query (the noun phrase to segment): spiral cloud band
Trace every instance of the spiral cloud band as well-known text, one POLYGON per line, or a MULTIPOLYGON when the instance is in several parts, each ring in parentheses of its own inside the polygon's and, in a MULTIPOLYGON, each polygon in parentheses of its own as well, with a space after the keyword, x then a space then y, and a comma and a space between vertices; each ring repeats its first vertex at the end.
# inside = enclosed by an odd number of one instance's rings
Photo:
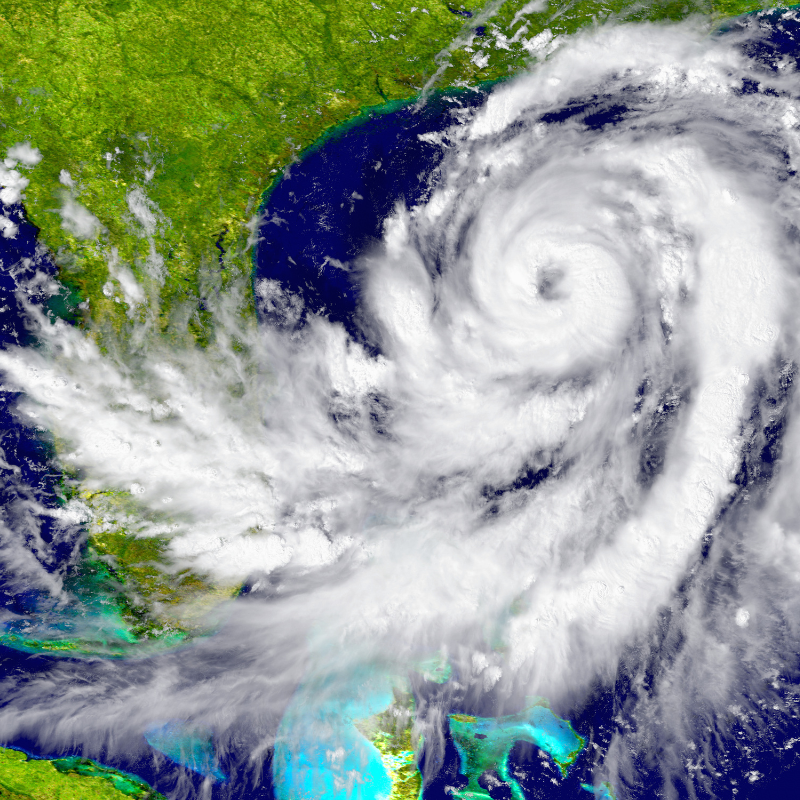
MULTIPOLYGON (((353 673, 376 665, 389 674, 444 652, 472 703, 488 697, 497 715, 539 695, 566 714, 602 687, 624 680, 630 690, 615 709, 617 728, 595 748, 595 779, 609 781, 619 797, 641 797, 643 774, 655 768, 667 797, 683 782, 700 794, 726 791, 738 731, 749 730, 745 775, 759 779, 759 752, 788 747, 798 635, 798 439, 792 383, 797 350, 800 87, 794 62, 752 58, 757 24, 714 37, 690 27, 620 26, 577 37, 525 74, 493 89, 486 102, 432 139, 445 151, 422 203, 399 204, 385 222, 383 238, 346 268, 360 287, 359 342, 324 314, 303 314, 303 301, 274 280, 254 285, 261 307, 286 322, 242 333, 232 317, 215 345, 201 353, 148 352, 136 365, 118 363, 65 324, 42 325, 47 347, 0 352, 0 369, 29 397, 26 407, 68 444, 62 460, 81 469, 89 485, 130 489, 140 503, 173 517, 140 533, 168 535, 177 562, 226 584, 252 582, 250 595, 234 603, 225 627, 187 659, 238 648, 247 655, 233 676, 221 670, 194 685, 167 659, 118 680, 111 665, 92 688, 73 686, 74 664, 52 669, 45 687, 9 678, 0 729, 13 732, 37 714, 58 713, 52 740, 69 740, 81 726, 97 729, 99 706, 116 729, 152 724, 154 698, 161 717, 192 718, 223 734, 237 719, 259 712, 274 720, 298 681, 334 694, 353 691, 353 673), (229 346, 228 333, 248 340, 248 359, 229 346), (107 700, 104 679, 125 699, 107 700)), ((437 718, 429 712, 426 739, 435 748, 437 718)), ((253 753, 271 746, 270 725, 253 753)))

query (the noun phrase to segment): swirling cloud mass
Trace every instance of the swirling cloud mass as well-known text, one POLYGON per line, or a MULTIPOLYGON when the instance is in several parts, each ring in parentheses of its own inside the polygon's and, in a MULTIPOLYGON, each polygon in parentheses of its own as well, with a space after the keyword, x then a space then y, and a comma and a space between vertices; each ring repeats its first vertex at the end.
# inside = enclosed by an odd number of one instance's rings
MULTIPOLYGON (((233 316, 209 350, 182 354, 149 350, 134 364, 103 354, 72 327, 43 324, 44 347, 0 353, 0 368, 29 397, 26 407, 68 444, 63 459, 98 487, 130 488, 144 505, 171 515, 170 523, 143 533, 169 534, 177 562, 227 585, 249 580, 252 592, 234 603, 222 630, 181 658, 206 663, 203 680, 193 680, 171 656, 138 668, 106 665, 90 685, 75 685, 76 666, 61 663, 44 682, 6 679, 0 726, 7 734, 38 720, 55 742, 85 730, 135 730, 160 719, 192 717, 224 734, 246 717, 262 719, 252 753, 266 753, 289 694, 299 679, 336 694, 367 666, 398 673, 438 651, 454 665, 461 694, 502 714, 535 694, 567 713, 603 687, 626 686, 614 702, 615 726, 593 755, 594 781, 608 780, 619 797, 642 797, 643 775, 657 773, 666 797, 685 784, 701 795, 729 796, 733 753, 757 779, 768 753, 788 745, 799 630, 800 518, 795 487, 800 479, 793 384, 797 347, 800 116, 797 69, 789 59, 754 59, 757 22, 713 37, 691 27, 623 26, 576 37, 527 73, 499 86, 438 137, 445 154, 420 204, 398 205, 385 221, 383 238, 346 268, 360 287, 359 341, 323 314, 304 314, 303 299, 272 280, 255 284, 260 304, 284 322, 242 332, 233 316)), ((428 709, 426 735, 435 744, 437 715, 428 709)))

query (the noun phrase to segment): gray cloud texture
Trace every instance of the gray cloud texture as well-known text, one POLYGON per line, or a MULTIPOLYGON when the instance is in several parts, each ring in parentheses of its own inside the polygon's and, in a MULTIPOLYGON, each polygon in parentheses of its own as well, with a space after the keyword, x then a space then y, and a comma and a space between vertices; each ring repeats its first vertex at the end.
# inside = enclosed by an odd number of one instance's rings
MULTIPOLYGON (((258 578, 263 590, 230 605, 222 632, 178 655, 138 665, 94 664, 91 683, 76 681, 81 666, 65 663, 37 682, 5 678, 0 733, 38 728, 45 743, 130 735, 170 716, 224 731, 243 718, 260 720, 252 757, 262 759, 292 689, 301 678, 335 689, 366 664, 392 674, 444 650, 478 693, 492 689, 509 707, 526 695, 541 695, 567 709, 595 684, 625 672, 633 685, 626 718, 599 761, 597 776, 619 787, 636 776, 636 759, 659 751, 668 795, 674 778, 701 786, 722 769, 704 728, 720 731, 723 751, 736 721, 759 730, 788 712, 783 677, 798 636, 798 436, 790 387, 797 351, 798 260, 793 243, 800 219, 796 179, 800 119, 794 70, 758 76, 732 37, 712 41, 691 27, 614 27, 575 38, 545 63, 496 90, 467 123, 452 130, 439 181, 423 206, 395 209, 380 246, 363 256, 364 315, 383 352, 374 358, 323 317, 295 333, 242 329, 220 300, 218 342, 202 353, 151 349, 124 363, 103 355, 79 330, 42 324, 43 349, 2 352, 0 370, 28 396, 27 406, 69 445, 63 461, 83 469, 88 487, 131 490, 143 505, 170 513, 171 552, 180 563, 227 584, 258 578), (616 126, 593 130, 576 117, 547 123, 542 115, 592 95, 624 96, 628 112, 616 126), (742 464, 756 472, 767 426, 787 420, 780 469, 740 489, 742 464), (742 79, 755 77, 774 93, 740 94, 742 79), (247 341, 247 353, 230 345, 234 335, 247 341)), ((256 287, 262 301, 297 312, 297 301, 272 284, 256 287)), ((137 196, 130 209, 147 228, 145 199, 137 196)))

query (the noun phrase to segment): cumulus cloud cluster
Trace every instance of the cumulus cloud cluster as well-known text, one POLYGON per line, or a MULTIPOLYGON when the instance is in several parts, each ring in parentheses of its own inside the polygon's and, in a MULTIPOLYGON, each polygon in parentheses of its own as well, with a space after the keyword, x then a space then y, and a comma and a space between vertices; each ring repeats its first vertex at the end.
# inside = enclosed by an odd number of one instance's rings
POLYGON ((29 179, 23 176, 16 167, 20 166, 24 168, 37 166, 41 159, 41 153, 28 142, 22 142, 8 148, 6 157, 0 165, 0 207, 0 235, 6 238, 15 238, 18 231, 18 225, 11 218, 9 207, 21 202, 24 191, 29 184, 29 179))
MULTIPOLYGON (((364 325, 382 355, 372 356, 324 317, 312 317, 300 331, 242 331, 220 301, 218 341, 203 353, 153 349, 124 364, 102 354, 80 331, 61 324, 42 326, 43 348, 0 353, 2 372, 28 396, 28 404, 68 445, 61 458, 82 470, 88 487, 130 490, 143 506, 169 514, 170 522, 142 532, 169 536, 175 560, 224 584, 255 580, 263 588, 238 604, 226 629, 196 652, 238 653, 236 679, 219 670, 197 687, 168 660, 107 701, 90 687, 65 688, 74 667, 63 667, 64 690, 56 701, 35 683, 16 688, 0 722, 6 731, 45 711, 66 720, 48 730, 62 738, 106 701, 110 721, 145 725, 153 698, 219 729, 258 706, 274 718, 303 674, 329 687, 366 663, 397 671, 435 652, 447 652, 475 694, 490 690, 510 706, 526 695, 541 695, 568 709, 594 685, 626 672, 633 687, 627 719, 599 760, 598 777, 635 782, 640 754, 661 751, 666 781, 712 782, 720 776, 719 753, 703 739, 705 727, 735 716, 755 729, 785 711, 784 660, 796 642, 800 518, 795 497, 797 437, 791 388, 797 344, 798 259, 793 242, 800 220, 796 177, 800 112, 792 93, 796 72, 763 73, 743 56, 736 36, 710 41, 691 28, 617 28, 577 38, 546 63, 495 91, 471 120, 449 132, 449 150, 427 203, 394 211, 382 242, 361 262, 364 325), (762 91, 741 93, 742 79, 761 82, 762 91)), ((256 287, 273 305, 295 309, 299 301, 274 284, 256 287)), ((129 208, 146 231, 155 224, 141 198, 131 195, 129 208)))

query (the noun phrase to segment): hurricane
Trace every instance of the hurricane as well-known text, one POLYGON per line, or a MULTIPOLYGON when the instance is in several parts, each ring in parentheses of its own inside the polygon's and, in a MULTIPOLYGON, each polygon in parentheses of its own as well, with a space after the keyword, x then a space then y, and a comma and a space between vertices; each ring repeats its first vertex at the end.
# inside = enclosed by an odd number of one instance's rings
MULTIPOLYGON (((376 235, 352 235, 348 259, 323 248, 302 280, 286 278, 269 248, 278 235, 298 238, 299 222, 267 197, 253 229, 254 279, 237 290, 256 298, 258 324, 241 319, 230 291, 209 294, 216 335, 205 348, 169 347, 158 341, 132 274, 109 284, 137 322, 126 346, 105 348, 37 302, 59 288, 34 258, 17 269, 14 293, 32 340, 0 350, 0 371, 19 420, 52 432, 59 467, 96 491, 110 487, 130 498, 138 538, 163 537, 173 571, 204 575, 216 600, 189 611, 211 622, 193 643, 129 658, 43 658, 32 672, 3 675, 0 733, 54 752, 79 745, 91 757, 123 747, 146 756, 141 736, 166 754, 171 724, 213 743, 212 759, 250 786, 247 796, 388 798, 387 778, 371 774, 362 728, 338 728, 382 711, 405 684, 422 797, 468 796, 463 768, 471 756, 458 726, 539 713, 506 763, 485 763, 478 778, 484 797, 745 797, 790 762, 798 735, 797 696, 800 605, 800 442, 793 385, 798 357, 800 90, 795 50, 773 43, 797 35, 796 12, 756 14, 712 32, 698 23, 610 25, 559 41, 540 36, 538 61, 525 72, 487 88, 455 91, 413 145, 430 155, 411 192, 386 189, 376 235), (558 724, 558 737, 574 735, 580 757, 559 756, 540 731, 558 724)), ((2 524, 4 570, 51 599, 48 626, 72 600, 61 559, 94 518, 85 496, 50 511, 21 492, 2 524)), ((208 769, 204 779, 175 778, 172 797, 239 796, 208 769)), ((368 199, 354 192, 333 210, 355 227, 368 199)), ((309 231, 331 229, 324 212, 296 207, 309 231)), ((425 93, 404 111, 413 123, 442 98, 425 93)), ((364 156, 363 173, 378 176, 396 167, 364 156)), ((281 185, 301 191, 300 165, 288 168, 281 185)), ((146 229, 146 196, 130 212, 146 229)))

